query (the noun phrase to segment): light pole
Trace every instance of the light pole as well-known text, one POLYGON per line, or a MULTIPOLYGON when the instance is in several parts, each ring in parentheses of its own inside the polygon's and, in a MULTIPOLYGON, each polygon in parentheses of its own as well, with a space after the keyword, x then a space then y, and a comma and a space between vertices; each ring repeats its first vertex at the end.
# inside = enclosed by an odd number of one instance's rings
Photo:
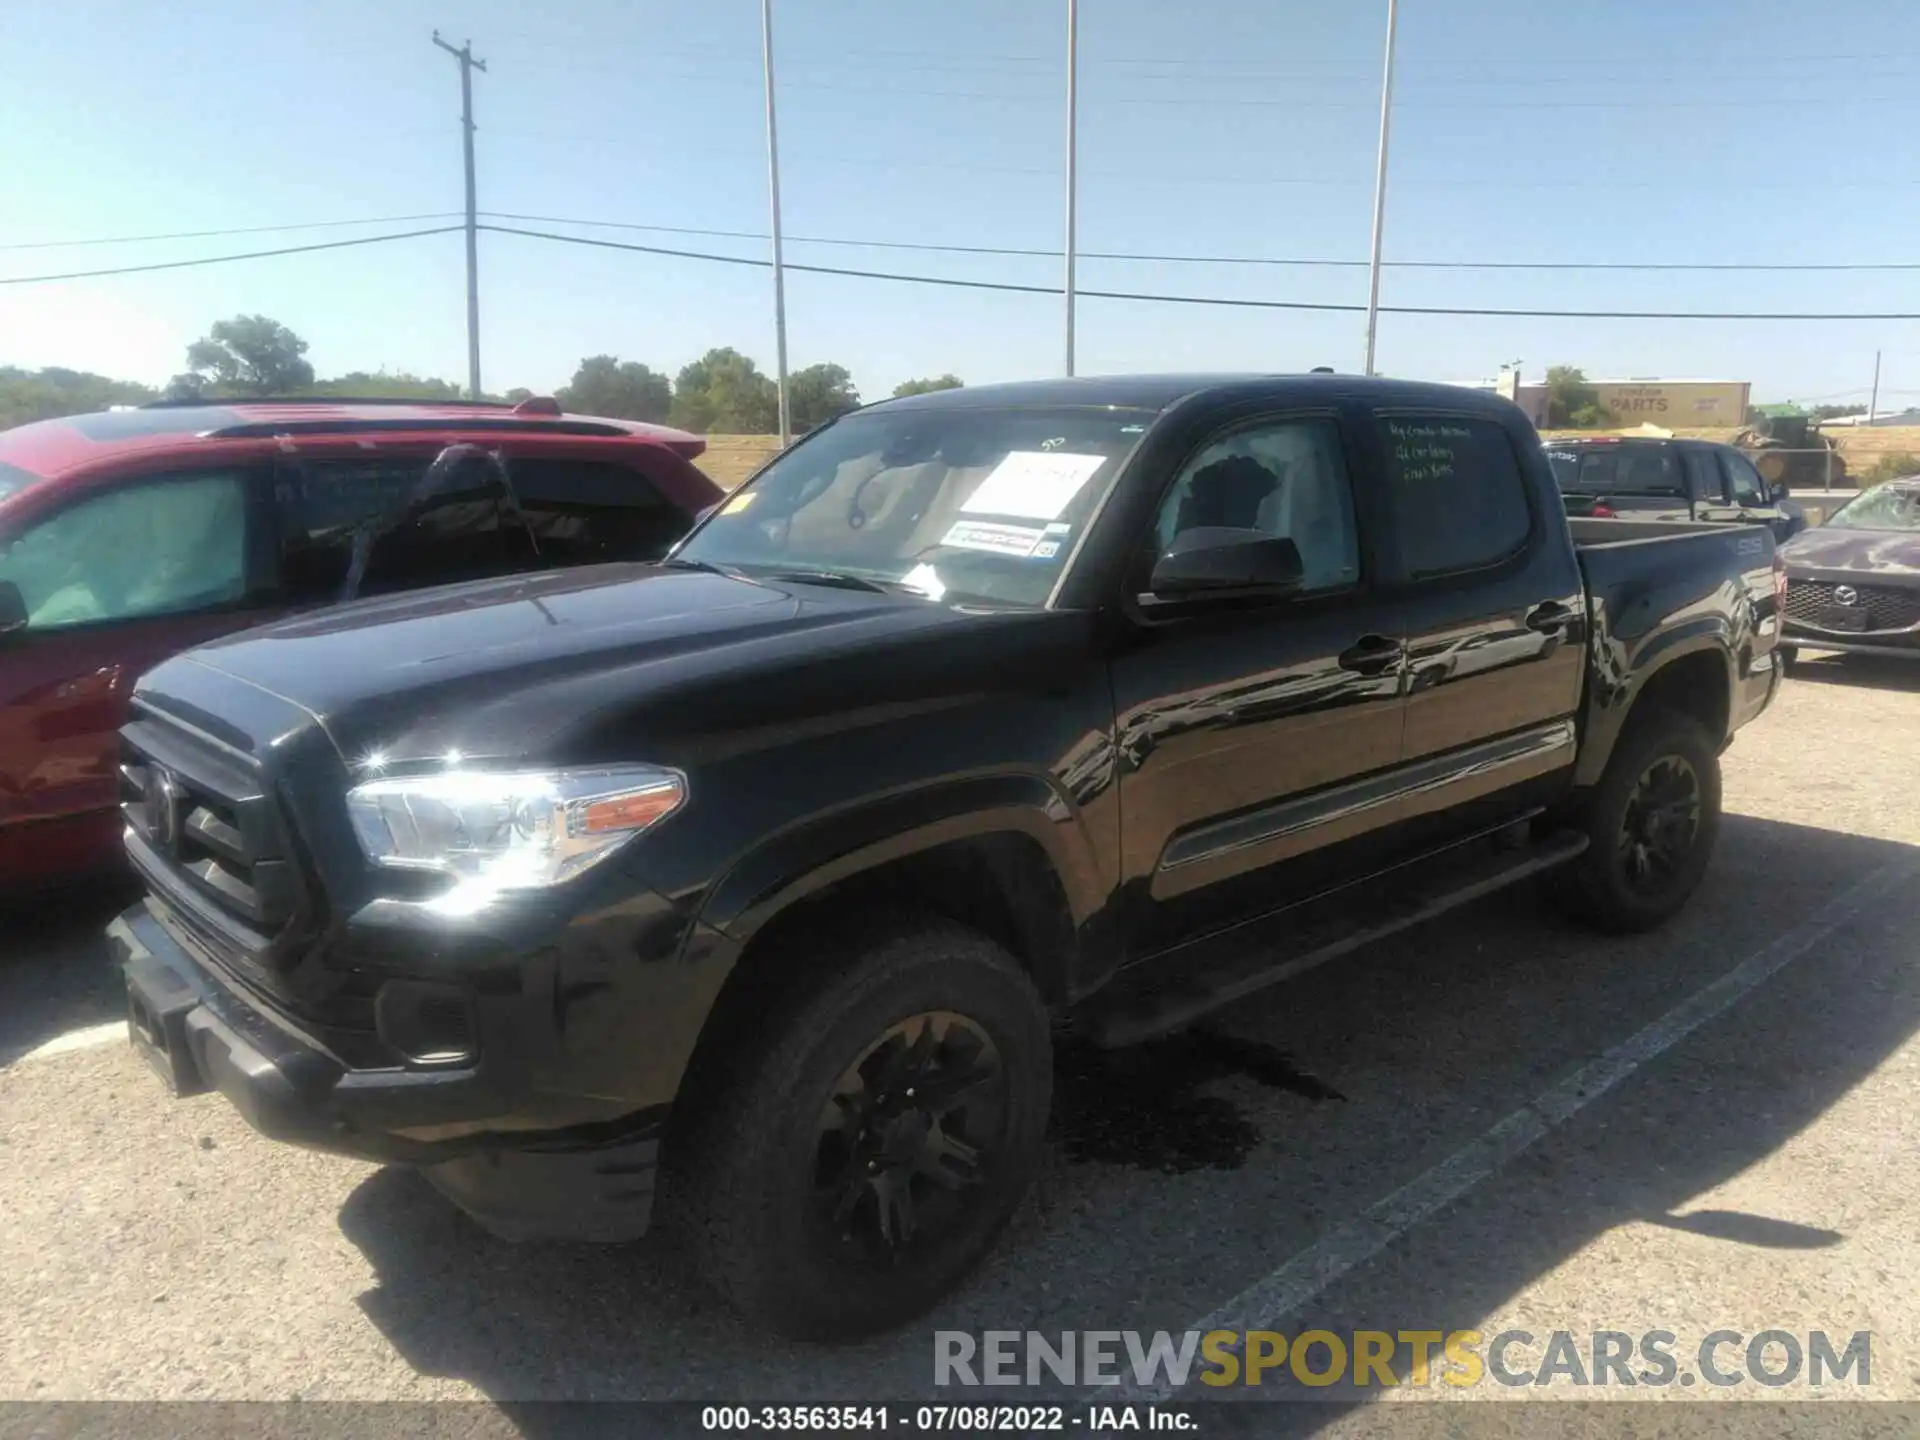
POLYGON ((1398 0, 1388 0, 1386 45, 1381 102, 1381 112, 1372 233, 1369 300, 1367 312, 1364 373, 1369 376, 1375 374, 1375 360, 1388 162, 1398 0))
POLYGON ((433 43, 454 56, 460 64, 463 109, 462 113, 466 211, 465 231, 466 251, 469 398, 478 401, 481 395, 479 324, 479 297, 477 273, 477 211, 472 93, 472 70, 486 71, 486 62, 473 58, 470 39, 457 49, 434 31, 433 43))
POLYGON ((1064 374, 1070 378, 1075 374, 1075 272, 1077 213, 1077 0, 1067 0, 1066 129, 1066 177, 1064 259, 1064 374))
POLYGON ((776 114, 772 0, 762 0, 765 101, 771 216, 771 231, 776 333, 776 368, 779 439, 783 449, 791 440, 781 212, 776 114))

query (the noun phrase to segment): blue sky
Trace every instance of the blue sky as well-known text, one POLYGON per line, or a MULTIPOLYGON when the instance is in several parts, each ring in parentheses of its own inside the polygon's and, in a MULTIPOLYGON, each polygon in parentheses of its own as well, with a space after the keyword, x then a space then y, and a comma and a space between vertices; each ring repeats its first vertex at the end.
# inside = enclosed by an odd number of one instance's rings
MULTIPOLYGON (((435 26, 490 62, 476 81, 481 209, 635 224, 760 232, 767 213, 757 0, 319 0, 17 1, 0 14, 0 246, 450 211, 461 207, 457 66, 429 41, 435 26)), ((1487 0, 1403 0, 1386 252, 1390 261, 1913 262, 1920 225, 1920 5, 1911 0, 1830 0, 1816 10, 1784 0, 1605 0, 1524 7, 1487 0)), ((1368 242, 1385 0, 1081 0, 1081 249, 1365 260, 1368 242)), ((790 236, 1057 249, 1061 224, 1063 0, 775 0, 785 217, 790 236)), ((462 242, 453 235, 186 271, 0 288, 0 363, 72 365, 162 383, 214 318, 264 311, 305 335, 320 373, 382 367, 464 377, 462 242)), ((555 388, 583 355, 606 351, 671 371, 713 345, 732 344, 772 368, 771 283, 766 271, 482 235, 485 383, 555 388)), ((1648 322, 1384 316, 1378 362, 1386 372, 1452 380, 1492 375, 1503 361, 1580 363, 1590 375, 1751 378, 1762 398, 1857 398, 1883 348, 1889 400, 1920 399, 1920 323, 1648 322)), ((1058 373, 1060 300, 794 274, 788 280, 791 363, 843 362, 869 397, 909 376, 953 370, 972 382, 1058 373)), ((1920 273, 1389 271, 1384 303, 1505 307, 1920 311, 1920 273)), ((1081 372, 1361 364, 1362 317, 1086 300, 1078 329, 1081 372)), ((1361 304, 1365 270, 1082 260, 1084 287, 1361 304)), ((0 248, 0 278, 180 258, 418 227, 381 227, 69 248, 0 248)), ((1055 285, 1059 260, 851 248, 794 240, 790 261, 1055 285)), ((575 233, 738 255, 764 255, 763 242, 574 228, 575 233)))

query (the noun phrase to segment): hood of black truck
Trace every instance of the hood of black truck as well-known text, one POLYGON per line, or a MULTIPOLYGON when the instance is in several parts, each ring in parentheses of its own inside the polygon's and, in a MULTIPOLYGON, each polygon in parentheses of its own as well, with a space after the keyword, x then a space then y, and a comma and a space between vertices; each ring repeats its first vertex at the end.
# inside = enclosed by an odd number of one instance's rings
POLYGON ((1022 682, 1029 660, 1036 679, 1059 659, 1068 617, 1044 612, 967 612, 916 598, 638 565, 601 567, 489 581, 348 604, 243 633, 168 661, 143 679, 141 689, 161 705, 206 691, 209 671, 262 692, 325 733, 349 767, 401 768, 452 761, 587 763, 634 758, 637 742, 649 742, 648 758, 670 763, 723 731, 739 744, 744 730, 876 705, 932 703, 980 686, 1022 682), (1007 645, 1019 631, 1038 643, 1007 645), (872 656, 900 648, 877 667, 872 656))

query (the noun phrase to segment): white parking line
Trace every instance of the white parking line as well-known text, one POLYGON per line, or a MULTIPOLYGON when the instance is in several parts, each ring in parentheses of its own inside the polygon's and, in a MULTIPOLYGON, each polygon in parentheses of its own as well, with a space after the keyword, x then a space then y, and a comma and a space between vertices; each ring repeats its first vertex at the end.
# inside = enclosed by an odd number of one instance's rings
POLYGON ((64 1033, 18 1056, 13 1063, 23 1063, 98 1047, 127 1039, 127 1022, 123 1019, 64 1033))
MULTIPOLYGON (((1374 1257, 1410 1229, 1468 1193, 1518 1155, 1640 1068, 1734 1005, 1742 997, 1808 952, 1886 892, 1909 883, 1920 873, 1920 859, 1891 861, 1830 901, 1816 913, 1647 1026, 1500 1120, 1475 1140, 1300 1253, 1191 1326, 1197 1331, 1274 1329, 1344 1275, 1374 1257)), ((1166 1399, 1178 1391, 1164 1384, 1137 1392, 1141 1400, 1166 1399)))

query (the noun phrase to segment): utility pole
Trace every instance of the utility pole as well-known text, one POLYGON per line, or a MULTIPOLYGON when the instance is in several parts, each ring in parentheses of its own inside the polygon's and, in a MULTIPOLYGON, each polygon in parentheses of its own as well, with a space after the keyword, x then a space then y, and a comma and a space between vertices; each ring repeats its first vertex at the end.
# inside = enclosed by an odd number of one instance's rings
POLYGON ((1077 236, 1077 0, 1067 0, 1066 131, 1066 164, 1064 302, 1064 374, 1071 378, 1075 373, 1075 267, 1077 236))
POLYGON ((1387 28, 1372 235, 1370 270, 1370 294, 1367 312, 1364 374, 1374 376, 1388 161, 1397 14, 1397 0, 1388 0, 1387 28))
POLYGON ((764 79, 771 218, 772 263, 774 286, 779 441, 783 449, 791 442, 791 416, 789 391, 781 210, 777 137, 772 0, 762 0, 764 79))
POLYGON ((479 324, 479 297, 477 271, 477 210, 471 73, 475 69, 486 72, 486 62, 473 58, 470 39, 457 48, 442 38, 436 29, 433 35, 434 44, 452 54, 460 63, 462 98, 466 212, 467 323, 469 374, 469 398, 477 401, 481 396, 479 324))
POLYGON ((1873 380, 1870 403, 1868 409, 1867 422, 1870 427, 1873 423, 1877 410, 1877 399, 1880 385, 1881 365, 1881 351, 1876 350, 1873 380))

